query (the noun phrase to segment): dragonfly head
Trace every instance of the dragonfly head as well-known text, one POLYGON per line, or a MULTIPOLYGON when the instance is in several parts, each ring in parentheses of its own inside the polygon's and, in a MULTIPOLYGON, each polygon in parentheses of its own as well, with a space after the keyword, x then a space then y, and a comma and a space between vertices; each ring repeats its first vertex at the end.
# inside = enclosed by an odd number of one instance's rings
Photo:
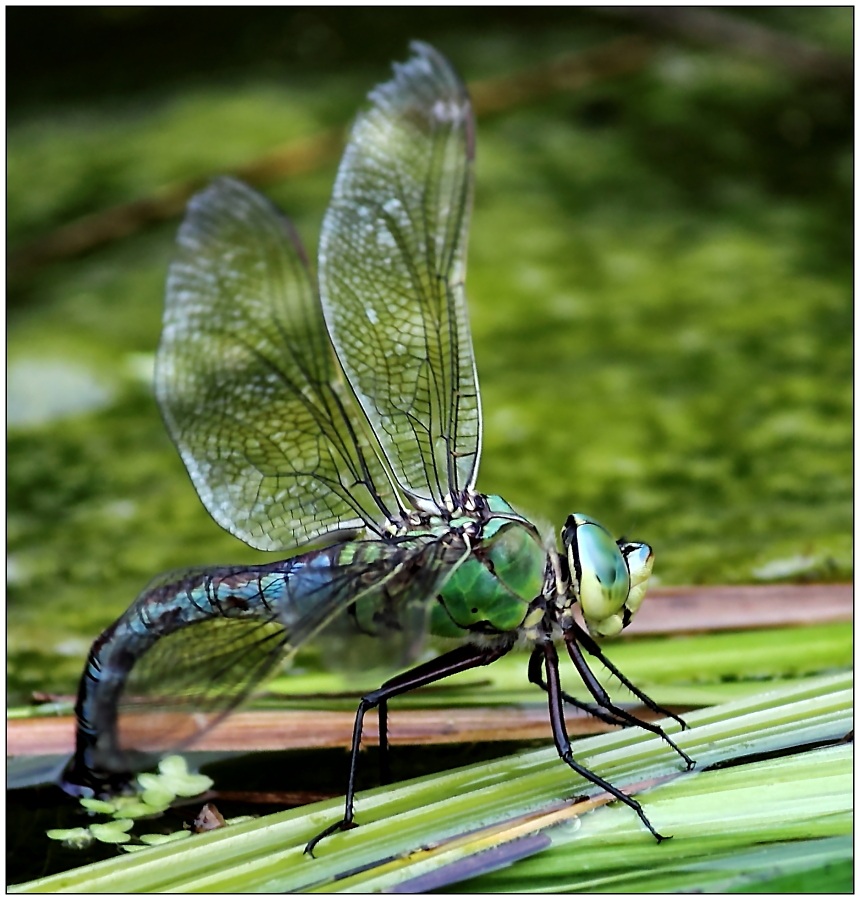
POLYGON ((574 586, 585 621, 591 634, 597 637, 610 637, 616 635, 627 626, 641 605, 653 565, 653 551, 648 544, 623 540, 615 541, 609 531, 593 519, 581 514, 572 514, 562 530, 562 539, 574 586))

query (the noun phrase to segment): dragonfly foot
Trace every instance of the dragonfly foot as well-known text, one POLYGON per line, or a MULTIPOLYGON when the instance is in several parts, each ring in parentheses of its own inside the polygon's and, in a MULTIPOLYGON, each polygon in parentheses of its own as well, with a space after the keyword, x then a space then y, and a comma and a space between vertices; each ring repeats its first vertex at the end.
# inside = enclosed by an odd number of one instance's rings
POLYGON ((678 753, 685 763, 686 771, 692 770, 696 765, 696 761, 692 758, 664 733, 662 736, 671 747, 674 750, 678 753))
POLYGON ((658 844, 664 841, 672 838, 672 835, 663 835, 656 830, 645 815, 638 803, 634 801, 635 805, 632 807, 648 830, 656 840, 658 844))
POLYGON ((350 820, 342 819, 325 829, 310 840, 305 847, 303 852, 315 859, 313 851, 316 845, 323 839, 334 833, 356 827, 354 822, 350 820))

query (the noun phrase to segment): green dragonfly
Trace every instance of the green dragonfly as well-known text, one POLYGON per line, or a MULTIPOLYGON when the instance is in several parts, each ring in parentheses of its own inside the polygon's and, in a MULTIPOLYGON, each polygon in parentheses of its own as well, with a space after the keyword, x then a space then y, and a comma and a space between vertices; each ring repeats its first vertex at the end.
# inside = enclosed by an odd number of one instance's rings
POLYGON ((638 802, 575 761, 564 723, 565 701, 615 725, 637 725, 663 738, 690 767, 694 763, 661 728, 615 705, 590 670, 585 653, 601 662, 652 710, 671 716, 628 681, 604 655, 595 638, 615 635, 628 624, 642 602, 654 558, 649 545, 614 538, 591 517, 571 514, 561 532, 561 549, 500 497, 475 491, 481 447, 481 408, 464 292, 466 245, 473 186, 474 118, 466 90, 448 61, 427 44, 413 43, 408 61, 394 66, 394 78, 376 88, 353 126, 322 227, 316 287, 298 237, 287 219, 263 197, 237 180, 220 179, 190 201, 168 277, 163 332, 156 364, 156 392, 163 415, 202 502, 218 524, 254 548, 283 552, 315 541, 318 547, 270 564, 189 569, 161 575, 93 645, 78 689, 76 752, 63 775, 62 786, 75 796, 118 792, 158 749, 185 744, 233 709, 305 642, 331 634, 373 635, 413 661, 423 633, 461 639, 456 648, 399 674, 362 698, 357 710, 344 815, 307 845, 353 824, 355 778, 364 716, 377 708, 383 772, 387 758, 387 703, 392 697, 466 670, 494 662, 518 644, 532 647, 527 677, 547 693, 553 738, 563 762, 634 809, 651 834, 660 839, 638 802), (561 689, 556 644, 563 644, 595 702, 572 698, 561 689), (587 629, 573 615, 578 605, 587 629))

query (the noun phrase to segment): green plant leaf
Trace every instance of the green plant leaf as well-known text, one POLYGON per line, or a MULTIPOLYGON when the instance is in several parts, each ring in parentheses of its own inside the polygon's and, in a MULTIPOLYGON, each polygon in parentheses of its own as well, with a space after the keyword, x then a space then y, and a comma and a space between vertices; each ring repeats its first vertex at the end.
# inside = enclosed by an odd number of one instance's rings
POLYGON ((106 843, 124 843, 131 840, 131 836, 125 833, 133 826, 133 820, 129 819, 119 819, 111 822, 100 824, 94 824, 90 826, 90 832, 98 841, 106 843))
POLYGON ((71 849, 84 849, 93 844, 94 836, 88 828, 80 827, 68 829, 51 829, 46 832, 49 839, 61 841, 67 847, 71 849))
POLYGON ((391 891, 439 871, 436 889, 463 879, 465 870, 446 868, 534 833, 547 836, 550 846, 499 871, 479 876, 482 886, 508 876, 515 890, 613 890, 628 882, 641 891, 679 878, 687 890, 716 881, 712 871, 734 855, 789 842, 842 837, 851 831, 851 744, 814 749, 820 742, 838 740, 852 727, 853 704, 850 673, 799 680, 754 696, 690 714, 688 732, 668 723, 665 728, 699 762, 696 772, 680 772, 677 758, 660 740, 631 729, 581 740, 574 745, 577 759, 621 787, 652 783, 637 796, 657 828, 675 838, 657 845, 627 806, 601 801, 594 786, 578 778, 558 760, 555 749, 538 750, 358 794, 355 829, 328 837, 317 846, 315 860, 303 853, 307 841, 342 815, 342 801, 329 801, 194 836, 188 840, 19 885, 15 891, 159 891, 202 892, 391 891), (709 771, 703 769, 734 760, 738 764, 709 771), (591 798, 584 806, 571 801, 583 795, 591 798), (696 870, 705 861, 712 869, 696 870))
POLYGON ((140 839, 144 844, 153 845, 157 845, 179 841, 191 837, 191 831, 181 830, 170 834, 149 834, 141 835, 140 839))

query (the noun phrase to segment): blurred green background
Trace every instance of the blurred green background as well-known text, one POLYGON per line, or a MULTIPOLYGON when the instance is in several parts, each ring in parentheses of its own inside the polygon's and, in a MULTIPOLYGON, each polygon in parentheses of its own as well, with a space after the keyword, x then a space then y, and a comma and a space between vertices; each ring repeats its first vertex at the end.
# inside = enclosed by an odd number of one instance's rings
MULTIPOLYGON (((852 99, 844 62, 852 53, 852 8, 740 8, 729 13, 742 29, 814 43, 834 69, 803 70, 801 53, 775 54, 647 18, 586 9, 454 8, 12 8, 8 9, 8 236, 12 259, 8 297, 8 627, 11 694, 20 701, 29 690, 72 691, 89 644, 157 572, 181 565, 268 560, 219 529, 207 516, 162 425, 150 386, 165 274, 179 217, 119 235, 83 253, 21 263, 33 243, 83 216, 153 195, 165 185, 215 175, 252 162, 280 145, 348 124, 367 91, 405 57, 408 39, 428 40, 449 56, 466 80, 501 78, 635 34, 649 42, 647 59, 624 74, 594 78, 578 89, 556 91, 479 119, 476 196, 467 291, 486 416, 480 486, 558 529, 570 511, 587 511, 615 531, 652 542, 660 584, 846 579, 851 576, 852 302, 852 99)), ((333 157, 302 176, 271 181, 262 189, 294 219, 312 255, 337 165, 333 157)))

